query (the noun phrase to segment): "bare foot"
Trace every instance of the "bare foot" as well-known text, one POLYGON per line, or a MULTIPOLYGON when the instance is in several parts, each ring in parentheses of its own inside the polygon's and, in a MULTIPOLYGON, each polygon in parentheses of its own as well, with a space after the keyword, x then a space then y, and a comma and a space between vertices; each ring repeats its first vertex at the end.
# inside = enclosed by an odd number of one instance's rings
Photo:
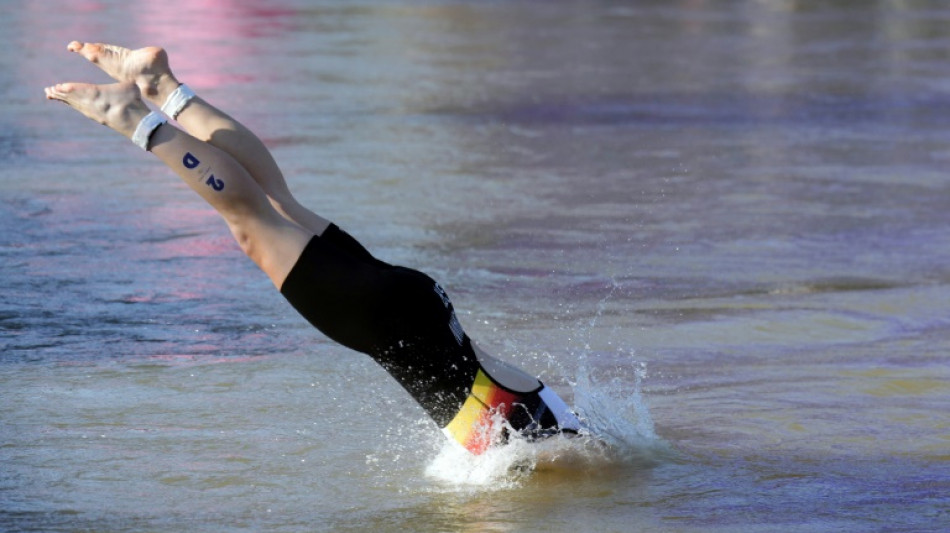
POLYGON ((62 101, 96 122, 107 126, 129 138, 132 136, 139 122, 149 113, 149 109, 141 99, 138 88, 131 81, 107 85, 98 85, 82 83, 62 83, 45 89, 47 99, 62 101))
POLYGON ((76 52, 98 66, 110 76, 120 82, 130 81, 136 84, 144 96, 158 106, 163 104, 168 95, 178 87, 179 83, 172 73, 169 64, 167 54, 164 49, 157 47, 146 47, 133 50, 119 46, 99 43, 85 43, 73 40, 67 47, 69 51, 76 52))

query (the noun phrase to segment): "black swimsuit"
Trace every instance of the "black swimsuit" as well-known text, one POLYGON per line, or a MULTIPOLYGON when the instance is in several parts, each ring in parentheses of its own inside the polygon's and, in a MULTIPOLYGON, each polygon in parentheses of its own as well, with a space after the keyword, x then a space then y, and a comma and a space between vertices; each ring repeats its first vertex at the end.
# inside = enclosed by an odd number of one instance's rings
MULTIPOLYGON (((460 410, 471 402, 480 379, 489 383, 508 402, 503 413, 514 429, 538 431, 556 429, 572 429, 573 424, 559 416, 557 406, 545 409, 546 403, 539 394, 545 388, 540 382, 537 390, 528 393, 511 391, 501 386, 482 369, 469 339, 460 326, 448 296, 432 278, 418 271, 386 263, 375 258, 357 241, 334 224, 321 235, 314 237, 308 244, 281 287, 281 292, 294 308, 319 330, 334 341, 370 356, 390 373, 428 413, 440 427, 461 423, 460 410), (513 409, 512 402, 522 408, 513 409)), ((492 401, 481 398, 477 403, 487 409, 498 409, 492 401)), ((548 399, 554 393, 546 389, 548 399)))

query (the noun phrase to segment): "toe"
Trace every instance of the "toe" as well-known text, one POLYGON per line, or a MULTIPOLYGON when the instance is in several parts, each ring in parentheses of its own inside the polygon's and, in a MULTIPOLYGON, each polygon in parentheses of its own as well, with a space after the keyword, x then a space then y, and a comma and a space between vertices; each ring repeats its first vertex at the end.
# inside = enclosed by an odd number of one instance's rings
POLYGON ((84 43, 77 41, 74 40, 67 45, 67 50, 71 51, 72 52, 76 52, 80 51, 83 47, 84 43))
POLYGON ((45 88, 46 98, 50 100, 62 100, 64 96, 63 92, 60 89, 60 84, 45 88))
POLYGON ((64 96, 72 92, 75 88, 75 83, 58 83, 54 88, 56 94, 60 96, 64 96))
POLYGON ((74 41, 69 44, 68 49, 71 51, 78 53, 88 60, 94 63, 97 63, 103 48, 102 44, 94 43, 87 43, 78 41, 74 41))

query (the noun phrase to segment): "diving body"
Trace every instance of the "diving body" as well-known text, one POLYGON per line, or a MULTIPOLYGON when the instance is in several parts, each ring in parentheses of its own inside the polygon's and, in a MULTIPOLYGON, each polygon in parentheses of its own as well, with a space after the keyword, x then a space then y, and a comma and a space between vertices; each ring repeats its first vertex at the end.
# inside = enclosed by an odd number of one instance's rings
POLYGON ((111 85, 64 83, 46 88, 46 98, 62 101, 88 117, 115 130, 160 159, 222 216, 243 251, 264 271, 288 302, 310 323, 333 341, 370 356, 404 387, 451 440, 477 455, 507 439, 512 431, 530 440, 559 435, 574 435, 583 429, 580 421, 557 394, 533 376, 484 352, 463 331, 447 293, 432 278, 414 269, 392 265, 376 258, 344 230, 296 202, 272 156, 258 137, 240 123, 199 97, 172 74, 165 51, 155 46, 133 50, 117 46, 73 41, 66 48, 85 57, 119 82, 111 85), (144 102, 142 96, 183 128, 176 128, 144 102))

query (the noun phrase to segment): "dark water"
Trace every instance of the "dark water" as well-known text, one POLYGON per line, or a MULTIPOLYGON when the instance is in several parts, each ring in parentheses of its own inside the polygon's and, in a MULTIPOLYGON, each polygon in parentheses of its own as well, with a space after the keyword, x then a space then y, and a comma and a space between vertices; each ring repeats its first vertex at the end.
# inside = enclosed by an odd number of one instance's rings
POLYGON ((950 8, 936 2, 305 2, 301 0, 166 2, 149 7, 106 1, 3 3, 0 92, 0 530, 16 531, 938 531, 950 528, 950 269, 949 148, 950 8), (613 453, 573 446, 509 450, 480 463, 448 454, 437 430, 386 375, 367 360, 327 342, 299 319, 231 241, 223 224, 163 167, 117 135, 42 97, 42 87, 63 80, 107 82, 100 72, 64 50, 71 38, 167 47, 179 77, 261 134, 305 203, 345 227, 385 259, 428 270, 451 291, 465 328, 488 349, 540 374, 615 442, 613 453), (531 472, 507 470, 527 460, 531 472))

